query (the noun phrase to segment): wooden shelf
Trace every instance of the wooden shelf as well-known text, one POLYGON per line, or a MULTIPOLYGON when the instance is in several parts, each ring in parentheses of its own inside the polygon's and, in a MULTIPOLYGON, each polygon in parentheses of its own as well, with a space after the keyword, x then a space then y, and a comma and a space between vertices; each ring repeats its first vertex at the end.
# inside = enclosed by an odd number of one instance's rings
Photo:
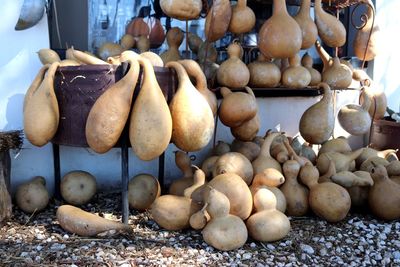
MULTIPOLYGON (((333 8, 336 9, 340 9, 344 8, 360 3, 362 3, 362 1, 358 0, 322 0, 322 1, 325 5, 329 5, 333 8)), ((286 4, 288 5, 295 6, 300 6, 301 2, 301 0, 286 0, 286 4)), ((273 0, 253 0, 253 2, 255 2, 263 4, 267 4, 271 5, 273 2, 273 0)), ((314 0, 312 0, 312 3, 310 4, 314 5, 314 0)))
MULTIPOLYGON (((256 97, 314 97, 319 96, 323 94, 323 90, 315 87, 297 88, 278 87, 274 88, 252 88, 253 91, 256 97)), ((218 99, 223 99, 219 91, 219 87, 211 91, 215 92, 218 99)), ((333 91, 359 90, 355 88, 340 88, 338 89, 333 89, 333 91)), ((232 91, 245 91, 242 89, 237 90, 232 91)))

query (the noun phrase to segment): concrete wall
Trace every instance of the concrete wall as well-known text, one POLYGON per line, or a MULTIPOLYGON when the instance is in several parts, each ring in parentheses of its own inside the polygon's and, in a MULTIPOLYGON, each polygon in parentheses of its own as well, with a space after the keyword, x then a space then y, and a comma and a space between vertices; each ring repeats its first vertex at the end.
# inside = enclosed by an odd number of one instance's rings
MULTIPOLYGON (((41 48, 49 47, 47 22, 45 18, 36 26, 23 32, 14 32, 14 25, 17 20, 22 0, 16 1, 5 1, 5 10, 6 18, 0 26, 1 39, 9 41, 1 44, 2 51, 9 51, 0 55, 0 130, 22 129, 22 103, 25 92, 41 65, 35 52, 41 48)), ((67 147, 61 147, 61 163, 62 175, 71 170, 78 169, 89 171, 97 177, 101 190, 107 190, 118 187, 120 179, 120 150, 115 149, 103 155, 98 155, 88 149, 67 147)), ((285 98, 259 98, 258 101, 262 125, 259 134, 264 134, 267 129, 277 128, 291 135, 298 135, 298 123, 303 111, 320 98, 296 97, 289 97, 285 98)), ((40 175, 46 177, 50 191, 53 189, 53 162, 51 145, 47 145, 41 148, 34 147, 26 139, 22 150, 18 152, 12 152, 12 183, 14 190, 17 185, 33 176, 40 175)), ((143 172, 147 172, 157 176, 158 170, 158 164, 157 160, 150 162, 141 162, 130 151, 129 160, 130 176, 143 172)), ((170 179, 179 178, 181 174, 175 166, 173 156, 174 146, 170 145, 166 153, 165 178, 170 179)), ((337 92, 337 107, 350 102, 356 102, 358 98, 357 92, 352 91, 348 92, 337 92)), ((228 128, 222 125, 218 125, 217 140, 232 141, 233 139, 228 128)), ((197 158, 194 164, 198 164, 210 153, 211 143, 205 149, 196 154, 197 158)), ((361 138, 353 137, 351 141, 354 148, 361 146, 363 142, 361 138)), ((338 126, 335 131, 335 136, 346 135, 338 126)))

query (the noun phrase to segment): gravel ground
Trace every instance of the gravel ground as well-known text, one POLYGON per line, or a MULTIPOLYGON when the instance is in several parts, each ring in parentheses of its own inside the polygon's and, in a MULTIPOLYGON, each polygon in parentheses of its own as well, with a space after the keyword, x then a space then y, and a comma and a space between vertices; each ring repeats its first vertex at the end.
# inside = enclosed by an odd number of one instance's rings
MULTIPOLYGON (((15 208, 13 219, 0 227, 0 266, 168 266, 309 266, 400 266, 400 221, 385 222, 379 221, 367 215, 357 214, 350 214, 343 222, 331 224, 314 217, 290 218, 292 229, 285 239, 272 243, 262 243, 250 239, 241 249, 228 252, 221 252, 204 243, 200 232, 192 230, 173 232, 160 229, 147 212, 139 213, 132 211, 128 222, 134 227, 134 234, 130 236, 118 233, 110 233, 94 238, 85 238, 67 233, 59 225, 55 218, 55 212, 60 202, 52 202, 46 210, 32 217, 15 208)), ((99 195, 91 204, 82 207, 86 210, 97 213, 104 217, 112 219, 120 219, 120 194, 99 195)))

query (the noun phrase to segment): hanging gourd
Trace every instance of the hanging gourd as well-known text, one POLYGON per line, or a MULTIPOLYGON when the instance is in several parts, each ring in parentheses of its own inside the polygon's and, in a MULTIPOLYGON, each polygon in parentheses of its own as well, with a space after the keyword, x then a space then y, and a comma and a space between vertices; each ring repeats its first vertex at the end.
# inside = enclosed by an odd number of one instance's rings
POLYGON ((324 43, 330 47, 340 47, 344 45, 346 41, 346 30, 343 24, 337 18, 323 10, 321 0, 315 0, 314 11, 315 9, 315 20, 317 27, 319 36, 324 43))
POLYGON ((300 120, 299 127, 300 132, 303 138, 308 142, 312 144, 321 144, 329 139, 333 132, 335 119, 333 105, 333 100, 331 92, 329 85, 325 83, 321 83, 318 88, 323 88, 324 92, 323 98, 317 103, 308 108, 303 114, 300 120))
POLYGON ((179 47, 182 43, 184 36, 183 32, 177 27, 173 27, 167 32, 167 36, 166 36, 168 47, 169 47, 167 51, 163 52, 160 56, 165 64, 170 61, 176 61, 181 59, 181 56, 179 52, 179 47))
POLYGON ((212 137, 214 129, 214 119, 212 111, 208 103, 191 82, 183 66, 177 62, 168 62, 165 67, 171 67, 176 71, 179 83, 176 92, 169 105, 173 121, 172 136, 172 142, 179 148, 187 152, 199 150, 208 144, 212 137))
POLYGON ((147 22, 148 26, 149 26, 150 30, 148 37, 148 38, 150 42, 150 47, 152 48, 156 48, 160 47, 163 43, 165 39, 165 32, 160 20, 158 18, 154 17, 150 17, 147 22))
POLYGON ((297 54, 301 48, 302 42, 302 32, 298 24, 287 12, 285 0, 274 0, 273 5, 274 9, 273 14, 269 19, 265 21, 259 32, 259 36, 258 45, 261 52, 268 58, 290 58, 297 54))
POLYGON ((367 0, 367 13, 362 19, 366 19, 366 23, 360 28, 358 28, 353 44, 354 53, 360 60, 364 60, 369 61, 375 58, 378 51, 377 45, 379 32, 380 31, 379 26, 373 24, 376 22, 375 17, 375 9, 373 3, 369 0, 367 0))
POLYGON ((290 67, 285 70, 282 75, 282 84, 287 87, 292 88, 303 88, 307 86, 308 86, 311 80, 311 75, 310 73, 305 67, 301 66, 300 61, 300 57, 297 53, 296 55, 290 58, 289 59, 289 63, 290 67))
POLYGON ((293 18, 296 20, 300 27, 302 32, 302 42, 301 49, 307 49, 314 45, 314 44, 318 37, 318 30, 316 25, 310 15, 310 4, 311 0, 303 0, 300 7, 299 11, 293 18))
POLYGON ((330 87, 335 88, 348 88, 352 82, 352 73, 348 66, 345 66, 347 65, 341 63, 339 57, 334 57, 332 65, 326 68, 325 69, 322 74, 322 82, 323 82, 327 83, 330 87))
POLYGON ((232 13, 232 9, 230 5, 230 0, 217 0, 212 2, 213 4, 206 17, 205 26, 205 33, 206 39, 210 42, 214 42, 223 37, 228 29, 231 19, 232 13))
POLYGON ((217 72, 217 80, 220 85, 225 86, 232 88, 241 88, 247 85, 250 78, 250 74, 246 64, 244 64, 240 57, 241 51, 241 47, 238 43, 233 43, 229 45, 227 50, 229 58, 220 65, 217 72))
POLYGON ((168 17, 175 18, 179 20, 189 20, 196 19, 199 17, 202 7, 202 1, 200 0, 160 0, 160 6, 162 10, 168 17))
POLYGON ((372 102, 369 96, 365 97, 362 105, 348 104, 340 108, 338 115, 338 120, 343 129, 349 133, 356 136, 366 134, 369 130, 371 126, 371 117, 368 111, 372 102))
POLYGON ((255 14, 251 8, 247 7, 247 0, 238 0, 236 5, 232 5, 232 17, 231 17, 228 30, 233 33, 236 34, 246 33, 250 31, 251 31, 255 24, 256 20, 255 14))
POLYGON ((138 60, 143 69, 143 80, 141 89, 135 101, 130 118, 129 131, 129 137, 134 153, 142 160, 148 161, 160 156, 166 149, 170 141, 172 133, 172 120, 168 105, 156 78, 154 70, 149 60, 145 58, 139 57, 138 60))

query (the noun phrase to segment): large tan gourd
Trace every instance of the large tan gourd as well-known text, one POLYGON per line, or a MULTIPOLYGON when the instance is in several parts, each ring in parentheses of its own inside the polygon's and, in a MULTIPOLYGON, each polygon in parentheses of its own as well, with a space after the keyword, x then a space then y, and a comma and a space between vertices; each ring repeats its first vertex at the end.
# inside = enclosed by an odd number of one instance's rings
POLYGON ((290 216, 302 216, 306 215, 309 209, 308 196, 309 193, 307 188, 303 185, 298 182, 297 179, 301 166, 297 161, 293 160, 287 160, 283 165, 283 171, 285 178, 285 183, 279 188, 285 196, 287 204, 286 210, 286 214, 290 216))
POLYGON ((320 155, 326 152, 338 152, 340 153, 351 152, 352 150, 350 146, 347 138, 343 137, 339 137, 337 138, 331 139, 323 143, 319 150, 318 155, 320 155))
POLYGON ((321 100, 317 103, 308 108, 303 114, 300 120, 299 127, 300 132, 302 136, 308 143, 315 144, 321 144, 329 139, 333 132, 335 119, 333 107, 333 101, 329 85, 325 83, 321 83, 318 87, 324 89, 324 94, 321 100))
POLYGON ((387 170, 388 176, 391 177, 396 176, 400 176, 400 161, 398 160, 393 160, 395 161, 391 161, 388 165, 385 166, 387 170))
POLYGON ((182 196, 183 196, 184 190, 189 187, 193 184, 193 172, 191 166, 191 160, 188 154, 187 154, 182 151, 175 151, 175 163, 178 168, 182 171, 183 175, 182 177, 173 181, 172 182, 169 188, 169 194, 173 195, 182 196))
POLYGON ((199 50, 200 45, 204 42, 203 41, 196 33, 189 32, 188 35, 188 45, 190 50, 195 54, 197 54, 199 50))
POLYGON ((23 112, 23 116, 24 132, 26 137, 33 145, 41 147, 49 142, 53 137, 57 131, 59 120, 59 113, 58 102, 54 90, 54 81, 55 73, 60 63, 59 62, 55 62, 50 65, 46 65, 41 68, 34 80, 28 89, 24 99, 23 112))
POLYGON ((237 152, 229 152, 219 157, 215 163, 213 173, 213 177, 214 177, 220 174, 229 173, 234 173, 240 176, 248 185, 252 183, 253 177, 253 168, 251 162, 243 155, 237 152))
POLYGON ((108 57, 111 57, 120 55, 125 49, 119 44, 114 43, 110 42, 105 42, 98 48, 97 52, 97 56, 103 60, 107 60, 108 57))
POLYGON ((197 89, 203 96, 207 101, 209 104, 214 116, 216 115, 217 111, 217 105, 218 105, 216 96, 215 95, 212 91, 208 89, 207 85, 207 81, 205 76, 200 66, 196 61, 192 60, 182 60, 178 61, 185 69, 189 77, 193 77, 195 81, 195 85, 197 89))
POLYGON ((208 144, 212 137, 214 129, 214 119, 212 111, 207 101, 192 84, 183 66, 176 62, 170 62, 165 65, 176 70, 179 82, 177 90, 172 100, 169 105, 173 121, 172 142, 180 149, 188 152, 191 151, 197 151, 199 150, 208 144))
POLYGON ((40 176, 36 176, 30 180, 18 186, 17 188, 15 197, 16 201, 16 205, 22 210, 27 213, 31 213, 38 212, 44 209, 48 205, 49 199, 49 194, 46 187, 46 180, 40 176))
POLYGON ((269 60, 265 59, 265 57, 260 53, 257 60, 252 62, 247 66, 250 72, 250 76, 249 85, 255 88, 262 88, 277 87, 281 79, 281 72, 278 66, 277 66, 269 60))
POLYGON ((96 153, 104 153, 110 150, 117 142, 124 128, 129 116, 134 91, 139 74, 139 63, 132 56, 128 56, 128 61, 130 68, 124 77, 114 84, 109 87, 96 101, 89 112, 85 130, 87 143, 96 153))
POLYGON ((65 230, 71 233, 86 237, 95 236, 101 233, 112 230, 122 231, 128 233, 133 233, 133 230, 131 226, 120 222, 109 220, 94 214, 85 211, 79 208, 69 205, 61 205, 57 210, 56 217, 61 227, 65 230))
POLYGON ((202 1, 200 0, 160 0, 160 6, 162 10, 167 16, 178 19, 179 20, 189 20, 196 19, 199 17, 202 7, 202 1))
POLYGON ((358 157, 360 156, 364 148, 359 149, 352 152, 345 153, 333 152, 329 152, 323 153, 318 156, 316 166, 321 174, 326 173, 329 167, 329 163, 332 161, 335 164, 336 172, 346 171, 350 170, 352 162, 358 157))
POLYGON ((356 186, 364 187, 365 186, 371 186, 373 185, 373 181, 369 172, 363 171, 349 172, 351 171, 340 171, 342 172, 338 172, 331 176, 331 180, 336 183, 346 188, 348 188, 356 186))
POLYGON ((357 168, 359 168, 363 162, 369 159, 370 158, 376 157, 380 157, 384 159, 386 159, 389 154, 394 152, 395 154, 396 152, 396 150, 392 149, 388 149, 380 151, 378 151, 372 148, 368 147, 366 147, 361 154, 356 160, 356 164, 357 168))
POLYGON ((346 41, 346 30, 342 23, 335 17, 330 14, 326 12, 322 9, 321 0, 315 0, 314 11, 315 9, 315 20, 317 27, 319 36, 325 44, 331 47, 340 47, 344 45, 346 41))
POLYGON ((243 246, 247 240, 248 234, 246 227, 242 219, 235 215, 229 214, 230 204, 228 197, 221 192, 213 188, 207 190, 204 197, 205 201, 208 205, 206 209, 211 218, 210 220, 202 231, 204 241, 208 244, 219 250, 226 251, 237 249, 243 246))
POLYGON ((214 0, 211 8, 208 12, 205 23, 205 33, 206 39, 210 42, 214 42, 223 37, 228 29, 231 19, 232 13, 232 9, 230 5, 230 0, 214 0))
POLYGON ((343 220, 349 212, 351 205, 351 199, 348 192, 342 187, 334 183, 328 182, 318 183, 319 175, 318 169, 310 164, 307 164, 301 168, 299 176, 302 183, 306 185, 310 189, 309 196, 309 203, 312 210, 316 215, 330 222, 337 222, 343 220))
POLYGON ((313 60, 311 56, 307 53, 306 52, 302 58, 301 63, 308 71, 309 71, 311 76, 311 80, 309 84, 311 86, 316 86, 321 82, 322 78, 321 73, 313 67, 313 60))
POLYGON ((285 237, 289 233, 290 229, 290 222, 288 218, 280 211, 276 209, 274 204, 275 196, 269 189, 265 188, 259 188, 255 193, 253 199, 254 199, 255 213, 246 221, 246 225, 248 229, 250 235, 253 239, 264 242, 271 242, 279 240, 285 237))
POLYGON ((155 53, 150 51, 147 51, 140 54, 141 57, 146 59, 150 61, 151 65, 154 67, 162 67, 164 66, 164 62, 163 61, 159 55, 155 53))
POLYGON ((265 169, 269 168, 273 168, 279 171, 280 172, 282 172, 282 169, 280 163, 271 156, 270 152, 270 148, 272 143, 274 139, 280 135, 280 133, 270 133, 265 139, 265 140, 262 146, 261 145, 261 150, 259 156, 252 162, 254 173, 255 174, 262 173, 265 169))
POLYGON ((287 140, 287 137, 283 134, 274 139, 271 145, 270 152, 271 156, 277 160, 278 162, 282 164, 288 160, 289 160, 289 155, 288 151, 283 143, 286 138, 287 140))
POLYGON ((185 189, 183 193, 183 196, 190 198, 191 198, 192 193, 199 187, 204 185, 206 181, 205 174, 201 169, 194 165, 191 166, 194 167, 196 169, 193 176, 193 184, 185 189))
POLYGON ((378 25, 376 25, 376 19, 374 18, 375 14, 375 9, 372 1, 368 0, 364 2, 368 3, 366 17, 367 21, 363 27, 357 31, 354 39, 353 44, 354 53, 360 60, 364 60, 368 61, 373 60, 379 51, 378 45, 379 35, 380 30, 378 25))
POLYGON ((128 186, 128 197, 129 207, 135 209, 142 211, 147 209, 151 206, 155 199, 159 197, 161 193, 161 188, 157 178, 151 175, 142 173, 137 175, 130 180, 128 186))
POLYGON ((189 221, 191 216, 192 215, 201 209, 201 206, 197 203, 189 198, 183 196, 167 195, 162 195, 155 200, 151 206, 151 214, 154 220, 158 225, 167 230, 180 230, 190 227, 189 221))
POLYGON ((314 45, 315 41, 317 40, 318 34, 318 30, 316 25, 310 15, 310 8, 311 0, 303 0, 300 7, 299 12, 293 17, 299 25, 302 32, 302 42, 301 49, 307 49, 314 45))
POLYGON ((166 36, 168 48, 168 50, 164 52, 160 55, 164 63, 164 65, 170 61, 176 61, 181 59, 181 56, 179 51, 179 47, 181 44, 183 40, 184 36, 183 32, 177 27, 173 27, 167 32, 166 36))
POLYGON ((132 148, 134 152, 141 160, 150 161, 160 156, 167 148, 171 139, 172 133, 172 119, 170 111, 163 93, 157 81, 154 70, 150 62, 146 58, 139 57, 138 60, 143 69, 143 75, 142 86, 133 106, 130 119, 129 128, 129 137, 132 148))
POLYGON ((249 87, 244 87, 247 93, 241 92, 233 92, 229 89, 225 87, 221 87, 220 91, 223 97, 222 101, 219 108, 219 115, 221 122, 225 125, 229 127, 237 127, 241 125, 245 122, 250 120, 256 116, 258 108, 255 96, 253 92, 249 87))
POLYGON ((374 181, 374 185, 370 189, 368 197, 369 206, 373 214, 379 218, 385 220, 394 220, 400 218, 400 184, 393 181, 389 178, 385 167, 381 165, 376 165, 371 171, 371 175, 374 181))
POLYGON ((286 0, 273 0, 273 15, 265 21, 259 32, 259 38, 258 45, 261 52, 268 58, 290 58, 297 54, 301 48, 302 42, 302 31, 298 24, 288 13, 286 7, 286 0))
POLYGON ((240 88, 244 87, 248 84, 250 77, 250 73, 246 65, 241 59, 240 53, 241 49, 240 45, 236 43, 233 43, 228 46, 227 50, 229 58, 222 63, 218 69, 217 74, 217 80, 220 85, 225 86, 232 88, 240 88))
POLYGON ((224 173, 226 174, 221 174, 215 177, 208 183, 204 186, 202 186, 195 190, 192 195, 192 199, 197 202, 204 202, 203 194, 206 187, 209 186, 219 191, 228 197, 230 204, 230 214, 235 215, 239 217, 244 220, 250 216, 252 210, 253 204, 252 199, 252 195, 248 186, 241 177, 235 174, 231 173, 224 173))
POLYGON ((232 15, 230 21, 228 30, 233 33, 235 34, 239 34, 246 33, 252 30, 256 22, 256 18, 254 13, 252 9, 248 7, 247 6, 247 0, 238 0, 236 4, 232 6, 232 15))
POLYGON ((287 87, 292 88, 303 88, 307 86, 308 86, 311 81, 311 75, 310 73, 305 67, 301 66, 300 61, 300 57, 297 53, 296 55, 290 58, 289 57, 289 62, 290 66, 283 72, 282 77, 282 84, 287 87))
POLYGON ((370 130, 371 124, 371 117, 368 111, 371 104, 371 100, 367 96, 363 102, 362 106, 355 104, 348 104, 340 108, 338 115, 338 120, 343 129, 352 135, 356 136, 366 134, 370 130))
POLYGON ((69 172, 65 175, 63 177, 60 184, 60 191, 61 195, 66 202, 73 205, 82 205, 88 203, 92 199, 96 192, 97 188, 96 178, 91 174, 89 172, 77 170, 78 171, 73 171, 69 172))
POLYGON ((352 71, 346 65, 341 63, 339 57, 334 57, 332 65, 326 68, 325 69, 322 74, 322 81, 326 83, 333 88, 348 88, 352 82, 352 71))
POLYGON ((202 162, 201 168, 205 174, 206 178, 209 180, 213 178, 212 172, 213 172, 215 164, 219 157, 220 156, 211 156, 207 158, 202 162))
POLYGON ((258 112, 252 119, 245 122, 240 125, 241 126, 231 128, 231 132, 234 137, 239 140, 244 141, 251 141, 257 134, 259 130, 260 126, 260 118, 258 114, 258 112))

